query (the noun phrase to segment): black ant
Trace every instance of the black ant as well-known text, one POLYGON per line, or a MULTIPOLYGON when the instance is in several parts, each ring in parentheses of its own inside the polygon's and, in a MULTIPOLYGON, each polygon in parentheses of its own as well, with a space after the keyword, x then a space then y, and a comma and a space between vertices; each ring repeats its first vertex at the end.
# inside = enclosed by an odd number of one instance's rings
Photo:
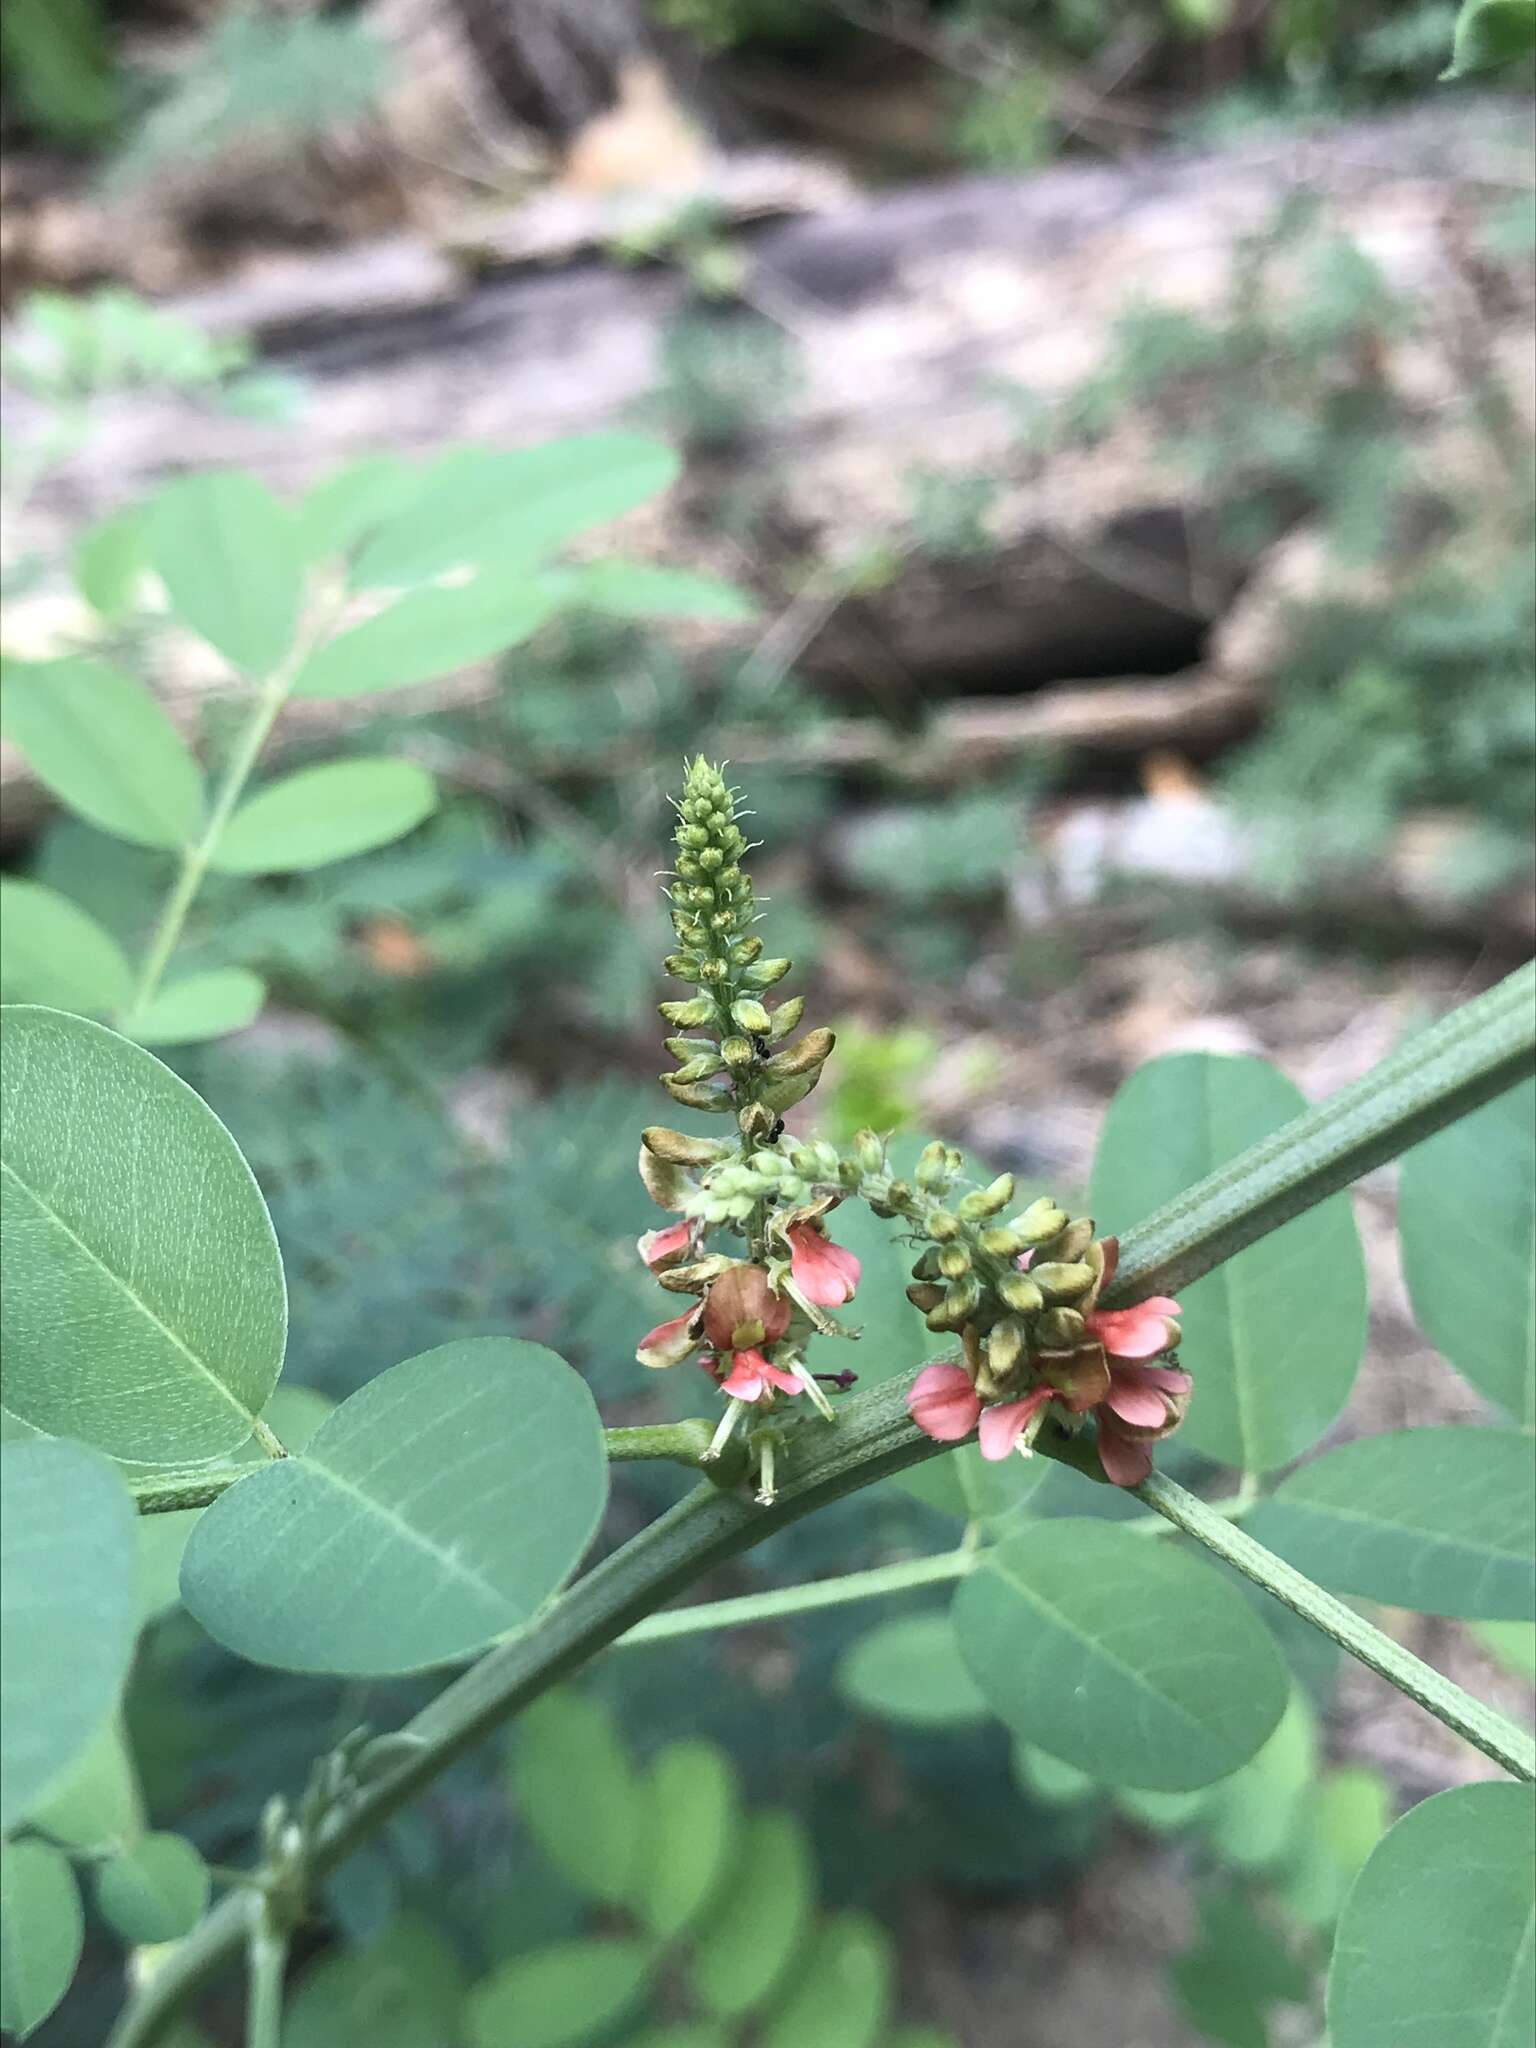
POLYGON ((753 1033, 750 1039, 754 1052, 759 1059, 765 1059, 769 1057, 770 1047, 761 1034, 753 1033))
POLYGON ((785 1120, 781 1117, 776 1120, 770 1132, 769 1143, 776 1143, 783 1135, 786 1129, 785 1120))

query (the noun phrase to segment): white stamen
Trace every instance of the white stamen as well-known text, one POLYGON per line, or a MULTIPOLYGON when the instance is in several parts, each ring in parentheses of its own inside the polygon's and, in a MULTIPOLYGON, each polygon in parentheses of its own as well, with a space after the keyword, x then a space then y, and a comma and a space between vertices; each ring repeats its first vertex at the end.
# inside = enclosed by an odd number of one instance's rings
POLYGON ((772 1437, 765 1435, 759 1444, 759 1489, 755 1497, 758 1505, 771 1506, 775 1499, 775 1449, 772 1437))
POLYGON ((748 1404, 732 1396, 708 1448, 701 1456, 701 1463, 716 1460, 728 1442, 748 1404))
POLYGON ((821 1415, 828 1421, 835 1420, 835 1410, 819 1383, 802 1360, 796 1360, 791 1369, 821 1415))

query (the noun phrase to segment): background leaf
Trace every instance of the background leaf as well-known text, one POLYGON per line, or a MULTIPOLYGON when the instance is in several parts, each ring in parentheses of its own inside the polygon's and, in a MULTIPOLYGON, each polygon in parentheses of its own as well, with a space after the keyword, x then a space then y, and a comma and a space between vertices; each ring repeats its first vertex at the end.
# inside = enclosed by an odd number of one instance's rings
POLYGON ((459 2017, 463 1999, 463 1972, 457 1956, 435 1926, 411 1913, 393 1917, 376 1937, 360 1946, 335 1950, 310 1967, 286 2002, 282 2048, 438 2048, 461 2039, 459 2017))
POLYGON ((63 895, 41 884, 7 877, 0 881, 0 985, 8 1002, 42 1004, 85 1013, 114 1011, 128 1000, 132 985, 132 972, 120 947, 94 919, 63 895))
POLYGON ((207 641, 235 667, 255 677, 274 670, 290 649, 297 627, 303 584, 303 552, 299 529, 292 516, 255 477, 236 471, 211 471, 170 484, 150 501, 146 513, 146 549, 180 620, 207 641))
POLYGON ((743 1823, 728 1878, 712 1903, 708 1922, 690 1963, 689 1984, 694 1996, 706 2009, 724 2019, 736 2019, 756 2009, 772 1994, 794 1963, 809 1932, 815 1903, 815 1877, 809 1845, 798 1822, 788 1813, 770 1810, 750 1814, 743 1823))
POLYGON ((1481 1783, 1444 1791, 1414 1807, 1387 1832, 1355 1883, 1340 1918, 1328 1983, 1327 2010, 1332 2048, 1527 2048, 1536 2027, 1536 1794, 1528 1784, 1481 1783))
POLYGON ((467 563, 530 564, 558 545, 637 506, 672 482, 680 468, 675 453, 662 443, 631 435, 594 433, 507 452, 473 448, 452 452, 434 464, 404 508, 382 525, 361 548, 351 573, 354 585, 406 585, 467 563))
POLYGON ((84 534, 75 547, 74 568, 76 584, 89 604, 105 618, 114 618, 131 608, 146 565, 142 520, 136 508, 100 521, 84 534))
POLYGON ((162 987, 149 1004, 126 1020, 126 1029, 140 1043, 151 1045, 200 1042, 247 1026, 259 1014, 265 999, 265 986, 259 977, 244 968, 215 969, 183 977, 162 987))
POLYGON ((424 1668, 461 1656, 526 1621, 569 1575, 592 1539, 606 1499, 607 1469, 601 1426, 586 1384, 554 1353, 520 1340, 487 1338, 450 1343, 389 1369, 363 1387, 323 1422, 302 1454, 269 1464, 227 1490, 204 1514, 190 1538, 182 1568, 183 1603, 213 1637, 240 1655, 285 1669, 373 1675, 424 1668))
POLYGON ((1257 1539, 1332 1591, 1425 1612, 1468 1619, 1536 1620, 1536 1463, 1530 1438, 1511 1430, 1447 1427, 1396 1431, 1341 1445, 1289 1476, 1253 1516, 1250 1526, 1257 1539))
POLYGON ((741 1816, 734 1771, 728 1756, 712 1742, 682 1741, 665 1747, 653 1761, 645 1783, 645 1807, 630 1904, 652 1932, 665 1941, 675 1937, 704 1911, 724 1879, 733 1858, 741 1816))
POLYGON ((1279 1721, 1288 1694, 1284 1671, 1268 1631, 1234 1590, 1201 1562, 1105 1522, 1071 1518, 1049 1522, 1002 1545, 957 1590, 953 1611, 962 1654, 994 1711, 1027 1740, 1098 1779, 1152 1789, 1185 1790, 1222 1778, 1252 1757, 1279 1721))
MULTIPOLYGON (((142 1805, 135 1771, 120 1722, 115 1717, 106 1721, 55 1791, 31 1813, 31 1824, 61 1846, 89 1854, 120 1848, 135 1839, 143 1830, 142 1805)), ((140 1523, 162 1518, 139 1517, 140 1523)))
POLYGON ((409 832, 436 808, 438 790, 430 774, 412 762, 387 759, 350 759, 309 767, 262 787, 235 812, 214 851, 211 864, 221 872, 252 874, 298 871, 320 866, 390 842, 409 832))
POLYGON ((153 1056, 101 1026, 51 1010, 21 1006, 5 1010, 0 1084, 4 1107, 4 1400, 10 1411, 48 1433, 77 1436, 124 1460, 192 1461, 232 1450, 247 1438, 281 1371, 286 1320, 282 1267, 266 1206, 235 1143, 205 1103, 153 1056))
POLYGON ((1517 61, 1536 48, 1536 0, 1464 0, 1456 27, 1452 64, 1446 76, 1454 78, 1517 61))
POLYGON ((1410 1151, 1403 1160, 1399 1202, 1399 1227, 1405 1276, 1416 1319, 1435 1346, 1482 1392, 1527 1428, 1536 1427, 1536 1080, 1495 1098, 1410 1151), (1469 1244, 1462 1218, 1494 1213, 1498 1223, 1469 1244))
POLYGON ((201 773, 186 744, 145 685, 98 660, 72 659, 43 664, 18 664, 8 668, 0 696, 0 727, 26 756, 37 778, 63 803, 98 828, 141 845, 170 850, 184 845, 196 832, 204 810, 201 773))
POLYGON ((641 563, 598 561, 581 565, 550 581, 566 600, 626 618, 688 617, 740 622, 755 618, 758 608, 749 594, 735 585, 711 576, 641 563))
POLYGON ((196 1848, 182 1836, 167 1832, 150 1833, 98 1867, 95 1890, 98 1909, 117 1934, 130 1945, 161 1943, 177 1939, 194 1925, 207 1906, 211 1887, 208 1870, 196 1848))
POLYGON ((470 1992, 467 2006, 470 2037, 476 2048, 504 2048, 514 2040, 520 2048, 577 2048, 599 2038, 635 2007, 645 1983, 651 1961, 644 1944, 617 1936, 557 1943, 516 1958, 470 1992))
MULTIPOLYGON (((1347 1195, 1339 1195, 1306 1212, 1180 1293, 1184 1338, 1181 1355, 1196 1377, 1182 1440, 1213 1458, 1247 1471, 1263 1472, 1290 1461, 1311 1446, 1343 1410, 1363 1353, 1367 1289, 1359 1237, 1347 1195)), ((1289 1080, 1260 1059, 1199 1054, 1165 1056, 1140 1068, 1116 1095, 1105 1122, 1094 1165, 1091 1204, 1101 1233, 1124 1230, 1301 1112, 1306 1101, 1289 1080)))
POLYGON ((34 1840, 0 1843, 0 2026, 24 2040, 60 2002, 73 1977, 83 1944, 83 1917, 76 1881, 67 1859, 53 1846, 34 1840))
POLYGON ((133 1645, 137 1622, 133 1508, 125 1483, 107 1462, 72 1442, 24 1441, 0 1445, 0 1703, 0 1828, 10 1830, 63 1788, 113 1715, 133 1645))
POLYGON ((641 1790, 630 1759, 607 1710, 587 1693, 562 1689, 534 1702, 519 1719, 509 1781, 520 1818, 552 1866, 588 1895, 616 1904, 628 1897, 641 1817, 641 1790))
POLYGON ((876 1625, 852 1645, 838 1665, 837 1689, 854 1706, 882 1718, 920 1724, 941 1725, 985 1719, 991 1711, 960 1656, 952 1623, 947 1612, 898 1617, 876 1625))
POLYGON ((296 681, 294 695, 315 698, 338 698, 397 688, 429 680, 503 653, 521 643, 548 621, 554 608, 553 596, 530 579, 511 581, 489 570, 466 585, 427 588, 405 594, 385 610, 327 641, 307 659, 296 681))
POLYGON ((762 2029, 762 2048, 863 2048, 874 2048, 888 2019, 892 1993, 892 1962, 889 1938, 876 1922, 861 1914, 847 1912, 826 1918, 819 1926, 796 1971, 787 1998, 762 2029))

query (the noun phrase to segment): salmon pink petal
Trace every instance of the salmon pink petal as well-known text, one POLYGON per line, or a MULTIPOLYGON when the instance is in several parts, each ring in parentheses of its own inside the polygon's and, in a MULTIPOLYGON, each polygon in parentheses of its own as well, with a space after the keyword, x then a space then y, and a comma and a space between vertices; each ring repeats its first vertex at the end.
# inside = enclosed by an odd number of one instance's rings
POLYGON ((1098 1452, 1106 1477, 1116 1486, 1133 1487, 1141 1483, 1151 1473, 1153 1460, 1149 1442, 1122 1436, 1107 1418, 1101 1417, 1098 1438, 1098 1452))
POLYGON ((767 1365, 761 1354, 751 1350, 744 1350, 735 1354, 732 1371, 721 1383, 723 1392, 740 1400, 756 1401, 765 1390, 767 1365))
POLYGON ((687 1312, 652 1329, 641 1339, 636 1355, 639 1362, 654 1369, 670 1366, 689 1356, 697 1348, 698 1338, 692 1327, 699 1311, 691 1307, 687 1312))
POLYGON ((691 1247, 694 1226, 687 1219, 658 1230, 645 1233, 638 1239, 637 1249, 643 1262, 653 1270, 661 1269, 678 1261, 691 1247))
POLYGON ((985 1409, 980 1419, 979 1446, 983 1458, 996 1462, 1007 1458, 1013 1451, 1030 1422, 1039 1414, 1051 1397, 1051 1388, 1037 1388, 1019 1401, 985 1409))
POLYGON ((1168 1418, 1168 1405, 1161 1391, 1127 1374, 1113 1376, 1110 1391, 1104 1404, 1124 1422, 1137 1427, 1160 1430, 1168 1418))
POLYGON ((1131 1368, 1140 1383, 1154 1386, 1167 1394, 1186 1395, 1192 1391, 1194 1384, 1190 1373, 1178 1368, 1154 1365, 1139 1365, 1131 1368))
POLYGON ((1085 1319, 1088 1332, 1102 1344, 1111 1357, 1131 1359, 1151 1358, 1168 1348, 1173 1339, 1167 1312, 1150 1301, 1124 1310, 1093 1310, 1085 1319))
POLYGON ((922 1430, 937 1442, 958 1442, 972 1432, 982 1411, 982 1405, 968 1374, 958 1365, 935 1363, 923 1369, 909 1391, 907 1404, 913 1419, 922 1430))
POLYGON ((791 1226, 786 1234, 791 1248, 791 1277, 795 1286, 807 1302, 817 1306, 836 1307, 851 1300, 860 1278, 861 1264, 855 1255, 830 1241, 822 1232, 809 1225, 791 1226))

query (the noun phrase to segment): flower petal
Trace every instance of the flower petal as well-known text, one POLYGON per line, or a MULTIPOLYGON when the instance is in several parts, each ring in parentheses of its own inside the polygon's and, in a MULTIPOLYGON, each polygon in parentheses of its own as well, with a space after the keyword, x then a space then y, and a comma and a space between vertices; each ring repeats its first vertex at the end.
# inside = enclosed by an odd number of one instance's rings
POLYGON ((1015 1448, 1028 1425, 1042 1410, 1053 1394, 1051 1388, 1037 1388, 1018 1401, 985 1409, 980 1419, 979 1446, 983 1458, 996 1462, 1007 1458, 1015 1448))
POLYGON ((917 1425, 935 1441, 958 1442, 973 1432, 983 1407, 968 1374, 959 1365, 934 1363, 920 1372, 907 1397, 908 1409, 917 1425))
POLYGON ((852 1299, 861 1274, 860 1261, 854 1254, 830 1241, 821 1231, 807 1223, 791 1227, 786 1233, 791 1251, 791 1277, 795 1286, 808 1302, 816 1306, 837 1307, 852 1299))
POLYGON ((1084 1319, 1089 1333, 1100 1342, 1112 1357, 1132 1360, 1153 1357, 1170 1348, 1174 1338, 1167 1311, 1158 1305, 1168 1298, 1157 1297, 1123 1310, 1094 1310, 1084 1319))
POLYGON ((644 1233, 637 1242, 637 1250, 642 1261, 653 1270, 675 1264, 691 1250, 694 1226, 686 1219, 660 1229, 644 1233))
POLYGON ((698 1346, 697 1326, 698 1310, 695 1306, 678 1317, 656 1326, 643 1337, 637 1349, 636 1356, 640 1363, 654 1369, 670 1366, 689 1356, 698 1346))
POLYGON ((1124 1422, 1140 1428, 1161 1429, 1168 1417, 1168 1405, 1161 1391, 1128 1374, 1117 1374, 1112 1377, 1111 1389, 1103 1404, 1124 1422))
POLYGON ((1118 1487, 1133 1487, 1141 1483, 1151 1472, 1153 1463, 1152 1451, 1149 1442, 1122 1436, 1113 1426, 1112 1422, 1101 1414, 1098 1441, 1099 1457, 1107 1478, 1118 1487))

